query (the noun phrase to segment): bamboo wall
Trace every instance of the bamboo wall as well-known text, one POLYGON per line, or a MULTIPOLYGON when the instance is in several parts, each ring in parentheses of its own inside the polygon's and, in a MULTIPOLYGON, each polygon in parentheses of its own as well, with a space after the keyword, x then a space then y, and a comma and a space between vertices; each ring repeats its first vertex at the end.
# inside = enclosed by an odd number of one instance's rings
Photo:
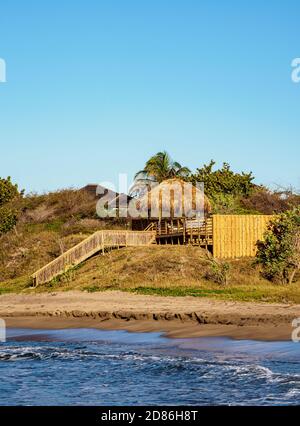
POLYGON ((262 240, 268 224, 273 217, 270 215, 213 215, 213 254, 215 258, 231 259, 245 257, 254 257, 256 253, 256 243, 258 240, 262 240))

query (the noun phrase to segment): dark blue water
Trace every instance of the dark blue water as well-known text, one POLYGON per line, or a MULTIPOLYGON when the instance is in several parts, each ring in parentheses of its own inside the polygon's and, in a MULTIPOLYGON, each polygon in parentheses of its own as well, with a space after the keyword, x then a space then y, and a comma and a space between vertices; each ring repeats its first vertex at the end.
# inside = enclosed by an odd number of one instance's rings
POLYGON ((257 405, 294 405, 300 403, 300 344, 289 342, 269 342, 239 341, 223 338, 167 339, 156 333, 129 333, 122 331, 104 331, 87 329, 46 331, 16 330, 8 330, 8 341, 0 344, 0 405, 135 405, 140 404, 165 405, 190 404, 197 405, 210 404, 257 405))

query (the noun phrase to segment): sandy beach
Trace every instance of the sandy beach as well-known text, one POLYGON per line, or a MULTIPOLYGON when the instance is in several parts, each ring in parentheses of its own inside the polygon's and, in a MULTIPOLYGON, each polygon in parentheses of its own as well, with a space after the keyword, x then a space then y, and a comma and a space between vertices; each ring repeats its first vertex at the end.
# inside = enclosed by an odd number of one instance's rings
POLYGON ((67 292, 31 294, 10 294, 0 296, 0 317, 5 319, 8 327, 56 329, 67 328, 79 328, 124 329, 131 331, 163 331, 170 337, 225 336, 240 339, 273 340, 289 340, 291 336, 293 319, 300 317, 300 305, 273 304, 232 302, 188 297, 168 297, 137 295, 118 291, 111 292, 91 293, 76 291, 67 292))

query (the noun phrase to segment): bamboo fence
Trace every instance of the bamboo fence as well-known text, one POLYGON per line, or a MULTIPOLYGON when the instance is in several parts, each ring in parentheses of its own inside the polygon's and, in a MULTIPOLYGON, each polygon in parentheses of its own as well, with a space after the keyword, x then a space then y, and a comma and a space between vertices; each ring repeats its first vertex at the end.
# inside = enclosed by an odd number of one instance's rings
POLYGON ((274 216, 268 215, 213 215, 213 254, 215 258, 229 259, 247 257, 254 257, 256 253, 256 244, 258 240, 262 240, 265 232, 270 221, 274 216))

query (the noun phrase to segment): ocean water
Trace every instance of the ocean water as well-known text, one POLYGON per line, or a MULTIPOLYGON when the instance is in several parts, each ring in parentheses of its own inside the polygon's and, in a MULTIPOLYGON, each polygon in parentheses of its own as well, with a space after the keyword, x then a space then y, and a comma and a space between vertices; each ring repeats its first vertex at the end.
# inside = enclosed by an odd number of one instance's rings
POLYGON ((278 342, 237 341, 225 338, 168 339, 157 333, 129 333, 125 331, 104 331, 91 329, 41 330, 9 329, 7 343, 0 343, 0 405, 181 405, 300 405, 300 343, 278 342))

